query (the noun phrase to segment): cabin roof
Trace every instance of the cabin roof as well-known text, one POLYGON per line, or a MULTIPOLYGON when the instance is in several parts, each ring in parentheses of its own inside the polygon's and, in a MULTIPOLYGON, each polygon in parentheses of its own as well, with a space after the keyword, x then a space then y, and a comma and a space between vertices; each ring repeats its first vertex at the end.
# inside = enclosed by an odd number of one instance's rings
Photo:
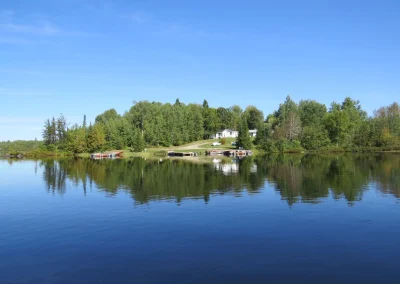
POLYGON ((237 130, 228 129, 225 129, 218 131, 218 133, 226 131, 229 132, 236 132, 237 130))

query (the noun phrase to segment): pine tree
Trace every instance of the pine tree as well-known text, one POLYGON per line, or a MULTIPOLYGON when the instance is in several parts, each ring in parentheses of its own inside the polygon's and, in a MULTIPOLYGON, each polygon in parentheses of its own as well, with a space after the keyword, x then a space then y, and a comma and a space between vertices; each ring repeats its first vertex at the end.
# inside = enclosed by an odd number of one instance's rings
POLYGON ((252 145, 252 143, 249 135, 249 131, 246 119, 243 116, 239 127, 239 135, 237 141, 237 143, 238 147, 242 147, 244 149, 251 149, 252 145))
POLYGON ((144 138, 141 134, 139 130, 140 129, 135 129, 134 134, 132 146, 132 151, 135 152, 142 152, 145 148, 145 142, 144 138))
POLYGON ((87 142, 88 150, 92 152, 95 151, 99 151, 103 150, 106 144, 104 128, 103 128, 102 124, 97 123, 93 126, 90 125, 88 129, 88 133, 87 142))
POLYGON ((65 145, 66 136, 67 128, 67 123, 65 118, 63 114, 62 113, 56 121, 56 137, 57 143, 60 148, 63 148, 65 145))
POLYGON ((51 144, 55 145, 57 141, 56 128, 57 130, 56 121, 54 117, 53 116, 51 123, 50 135, 51 139, 51 144))
POLYGON ((50 119, 47 119, 45 122, 44 128, 42 132, 42 134, 43 140, 45 145, 48 146, 50 145, 52 141, 51 138, 51 124, 50 119))

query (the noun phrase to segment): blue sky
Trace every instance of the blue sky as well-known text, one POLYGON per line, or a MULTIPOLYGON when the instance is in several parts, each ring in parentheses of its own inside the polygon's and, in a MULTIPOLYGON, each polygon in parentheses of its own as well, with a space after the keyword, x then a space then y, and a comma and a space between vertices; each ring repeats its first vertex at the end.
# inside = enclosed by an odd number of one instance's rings
POLYGON ((122 113, 129 109, 134 100, 173 102, 177 98, 186 103, 207 100, 211 106, 255 105, 267 114, 275 110, 288 94, 295 100, 314 99, 329 105, 333 101, 341 101, 347 96, 360 100, 364 108, 371 114, 377 108, 400 99, 400 17, 400 1, 352 1, 298 0, 268 1, 220 1, 216 0, 188 1, 151 1, 19 0, 1 0, 0 5, 0 140, 30 139, 41 138, 41 129, 45 119, 63 113, 71 123, 81 122, 84 114, 93 121, 96 115, 111 107, 122 113))

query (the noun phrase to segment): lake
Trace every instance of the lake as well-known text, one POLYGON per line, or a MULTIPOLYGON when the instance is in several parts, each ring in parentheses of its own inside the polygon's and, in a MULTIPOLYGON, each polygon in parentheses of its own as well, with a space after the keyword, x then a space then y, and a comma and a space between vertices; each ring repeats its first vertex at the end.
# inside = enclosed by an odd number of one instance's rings
POLYGON ((400 254, 400 154, 373 154, 365 155, 333 154, 329 155, 284 156, 247 158, 238 161, 223 159, 187 161, 183 160, 146 160, 142 158, 92 161, 87 159, 43 160, 0 160, 0 283, 20 284, 25 283, 292 283, 400 283, 400 271, 398 261, 400 254))

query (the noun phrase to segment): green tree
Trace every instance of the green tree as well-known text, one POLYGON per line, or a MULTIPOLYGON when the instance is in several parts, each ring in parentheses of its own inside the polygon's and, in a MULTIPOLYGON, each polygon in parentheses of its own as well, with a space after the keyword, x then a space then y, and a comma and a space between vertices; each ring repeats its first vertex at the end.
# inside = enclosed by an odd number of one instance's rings
POLYGON ((44 142, 46 146, 49 146, 52 142, 52 128, 51 124, 50 119, 47 119, 45 122, 43 131, 42 132, 42 137, 44 142))
POLYGON ((239 129, 239 133, 237 141, 237 146, 246 149, 251 149, 252 147, 252 143, 249 134, 248 124, 246 120, 245 116, 243 116, 241 121, 239 129))
POLYGON ((68 130, 67 135, 67 140, 66 147, 68 151, 75 153, 82 153, 87 151, 87 149, 86 132, 84 128, 77 126, 79 125, 75 125, 70 129, 68 130))
POLYGON ((270 130, 270 125, 266 123, 264 123, 258 130, 257 135, 254 141, 254 144, 258 145, 259 148, 262 149, 265 147, 265 143, 267 143, 267 140, 270 139, 271 129, 270 130))
POLYGON ((194 104, 190 104, 188 105, 187 122, 187 126, 189 134, 189 138, 190 142, 200 140, 203 138, 204 133, 203 122, 202 111, 202 107, 199 105, 194 104))
POLYGON ((144 138, 141 134, 141 132, 139 129, 135 129, 134 132, 132 147, 132 151, 135 152, 140 152, 144 151, 145 147, 145 142, 144 138))
POLYGON ((325 126, 329 134, 329 137, 332 142, 337 145, 343 145, 350 140, 349 130, 350 126, 350 117, 347 112, 343 112, 337 104, 333 103, 330 110, 325 119, 325 126))
POLYGON ((113 119, 115 119, 119 117, 119 115, 116 110, 112 108, 104 112, 96 117, 95 120, 96 123, 102 123, 104 124, 109 121, 113 119))
POLYGON ((88 133, 87 142, 87 146, 88 150, 92 152, 95 151, 103 151, 106 145, 105 134, 105 132, 102 124, 98 123, 92 126, 89 126, 88 133))
POLYGON ((264 115, 262 111, 258 109, 254 106, 249 106, 245 109, 244 114, 245 115, 248 127, 248 129, 259 129, 261 128, 264 121, 264 115))
POLYGON ((328 136, 328 131, 322 126, 306 126, 305 128, 304 126, 301 136, 301 146, 308 150, 316 150, 330 145, 330 140, 328 136))
POLYGON ((65 144, 67 129, 67 123, 65 118, 63 114, 62 114, 57 118, 56 123, 56 142, 60 148, 64 148, 65 144))
POLYGON ((285 102, 282 104, 280 104, 278 109, 274 114, 275 118, 277 119, 276 123, 284 124, 283 122, 287 119, 290 113, 299 111, 298 110, 298 107, 296 103, 292 100, 290 96, 287 96, 285 102))
POLYGON ((327 113, 327 109, 325 105, 317 102, 313 100, 302 100, 299 104, 298 109, 301 122, 302 126, 304 127, 311 126, 315 126, 323 124, 323 120, 325 116, 327 113))
POLYGON ((232 119, 233 123, 232 127, 234 130, 238 130, 239 128, 240 123, 242 114, 243 114, 243 111, 241 107, 237 105, 233 105, 235 106, 230 107, 230 110, 232 114, 232 119))
POLYGON ((204 139, 209 139, 211 135, 215 134, 219 129, 217 110, 213 108, 209 108, 206 100, 203 104, 203 113, 204 133, 204 139))
POLYGON ((219 107, 217 110, 218 124, 218 128, 221 129, 230 129, 234 127, 233 116, 233 115, 230 109, 228 108, 219 107))

